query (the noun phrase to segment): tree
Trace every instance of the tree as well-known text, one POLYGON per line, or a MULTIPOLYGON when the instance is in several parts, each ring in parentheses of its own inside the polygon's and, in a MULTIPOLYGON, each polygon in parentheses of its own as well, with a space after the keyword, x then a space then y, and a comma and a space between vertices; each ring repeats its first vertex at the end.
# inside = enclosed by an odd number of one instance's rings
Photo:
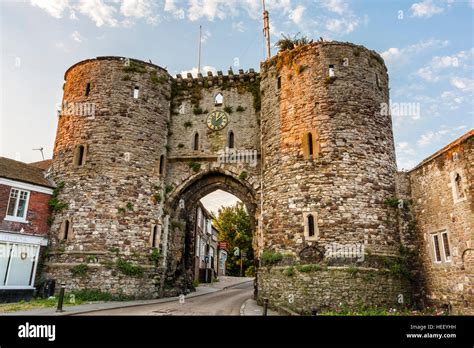
POLYGON ((214 219, 214 223, 219 231, 219 241, 226 241, 228 245, 228 257, 226 263, 226 274, 233 276, 240 276, 240 262, 241 258, 240 253, 238 256, 234 255, 234 248, 238 247, 241 253, 245 253, 246 257, 243 257, 243 273, 248 268, 253 265, 253 252, 252 241, 253 237, 250 222, 250 218, 243 203, 239 202, 233 206, 223 207, 219 209, 219 214, 217 219, 214 219))
POLYGON ((278 40, 275 44, 276 47, 278 47, 280 52, 282 52, 287 50, 291 50, 298 46, 303 45, 309 44, 313 42, 313 40, 309 40, 308 38, 304 36, 299 38, 300 33, 298 33, 292 38, 288 35, 282 34, 282 39, 278 40))

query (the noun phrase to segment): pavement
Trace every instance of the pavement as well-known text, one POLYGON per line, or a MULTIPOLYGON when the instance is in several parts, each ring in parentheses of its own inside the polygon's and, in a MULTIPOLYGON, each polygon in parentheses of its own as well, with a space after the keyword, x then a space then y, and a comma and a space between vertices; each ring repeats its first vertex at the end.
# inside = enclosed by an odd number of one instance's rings
MULTIPOLYGON (((263 314, 263 307, 257 304, 257 301, 252 298, 251 299, 247 299, 242 305, 240 309, 240 315, 243 316, 262 316, 263 314)), ((267 316, 277 316, 280 315, 276 312, 268 308, 267 312, 267 316)))
MULTIPOLYGON (((157 299, 147 300, 128 301, 94 302, 73 306, 63 306, 64 311, 60 313, 56 312, 56 308, 44 308, 6 313, 1 313, 0 315, 11 316, 20 316, 24 315, 31 316, 58 316, 79 315, 89 313, 118 309, 124 309, 129 308, 131 312, 133 307, 146 306, 169 303, 179 303, 179 296, 175 297, 170 297, 157 299)), ((253 278, 245 277, 230 277, 220 276, 218 282, 206 284, 200 284, 195 291, 185 296, 186 302, 190 299, 237 287, 242 284, 253 282, 253 278)), ((251 305, 247 308, 253 308, 252 313, 256 309, 251 305)), ((247 311, 241 312, 240 315, 246 315, 247 311)), ((103 313, 96 313, 100 315, 103 313)))

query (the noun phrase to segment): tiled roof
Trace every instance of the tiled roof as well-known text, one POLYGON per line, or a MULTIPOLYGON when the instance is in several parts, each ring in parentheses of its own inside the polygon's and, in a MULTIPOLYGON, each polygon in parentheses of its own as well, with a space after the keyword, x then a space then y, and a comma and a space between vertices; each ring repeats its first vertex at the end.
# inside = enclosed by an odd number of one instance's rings
POLYGON ((49 180, 44 177, 44 171, 36 166, 6 158, 4 157, 0 157, 0 177, 23 182, 42 186, 47 187, 55 187, 49 180))
POLYGON ((29 165, 36 167, 45 171, 50 167, 52 163, 52 159, 47 159, 49 160, 45 160, 36 162, 29 163, 29 165))

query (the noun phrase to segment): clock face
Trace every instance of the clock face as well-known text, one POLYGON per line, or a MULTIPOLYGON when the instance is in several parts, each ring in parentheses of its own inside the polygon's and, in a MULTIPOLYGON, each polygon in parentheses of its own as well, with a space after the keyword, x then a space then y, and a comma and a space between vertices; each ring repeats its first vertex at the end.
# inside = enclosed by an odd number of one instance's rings
POLYGON ((208 115, 207 120, 207 126, 211 129, 216 131, 225 128, 229 120, 228 114, 222 111, 213 111, 208 115))

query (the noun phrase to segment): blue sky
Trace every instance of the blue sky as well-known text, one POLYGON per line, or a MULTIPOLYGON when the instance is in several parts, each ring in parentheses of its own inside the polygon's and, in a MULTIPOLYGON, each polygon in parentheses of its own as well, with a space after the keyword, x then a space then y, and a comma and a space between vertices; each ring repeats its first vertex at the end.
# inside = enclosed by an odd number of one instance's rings
MULTIPOLYGON (((1 84, 0 155, 28 162, 41 160, 41 154, 32 148, 44 147, 45 158, 51 158, 56 128, 56 106, 61 100, 63 78, 66 68, 81 60, 102 55, 116 55, 148 60, 167 68, 171 74, 196 70, 199 25, 203 25, 203 69, 217 70, 258 68, 264 56, 260 0, 166 0, 158 1, 136 0, 32 0, 28 1, 2 1, 0 6, 1 84)), ((361 44, 382 54, 389 68, 392 107, 413 106, 408 112, 398 113, 392 109, 398 163, 400 168, 409 168, 472 128, 474 124, 473 91, 473 21, 474 1, 426 0, 409 1, 355 0, 351 1, 331 0, 324 1, 266 0, 270 14, 272 41, 277 41, 281 32, 292 34, 300 32, 310 38, 345 41, 361 44)))

